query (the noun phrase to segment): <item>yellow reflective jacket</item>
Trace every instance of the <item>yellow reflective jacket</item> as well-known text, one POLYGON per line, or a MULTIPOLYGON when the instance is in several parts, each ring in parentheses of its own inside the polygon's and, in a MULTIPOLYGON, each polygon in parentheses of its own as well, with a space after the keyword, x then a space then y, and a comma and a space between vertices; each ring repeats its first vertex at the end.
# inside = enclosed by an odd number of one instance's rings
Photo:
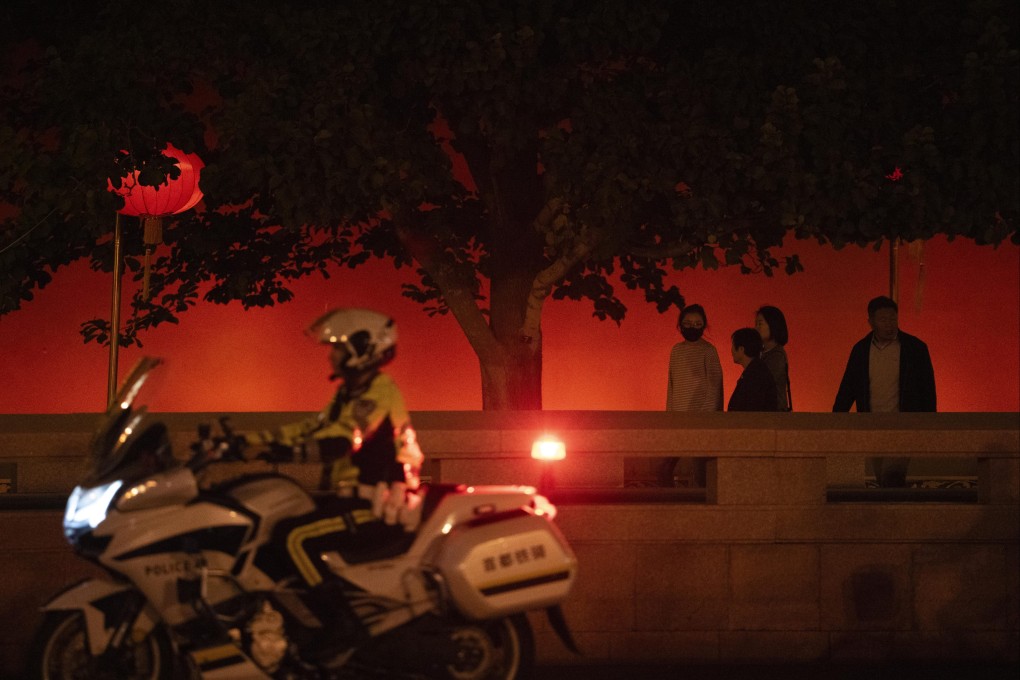
POLYGON ((342 439, 350 443, 344 448, 345 456, 333 464, 333 483, 356 480, 364 484, 403 481, 408 472, 416 478, 423 459, 401 392, 390 376, 379 372, 364 388, 351 393, 344 384, 320 413, 313 417, 282 426, 276 431, 264 431, 245 435, 248 442, 255 445, 275 443, 294 447, 303 445, 310 440, 317 441, 324 463, 328 463, 327 454, 330 440, 342 439))

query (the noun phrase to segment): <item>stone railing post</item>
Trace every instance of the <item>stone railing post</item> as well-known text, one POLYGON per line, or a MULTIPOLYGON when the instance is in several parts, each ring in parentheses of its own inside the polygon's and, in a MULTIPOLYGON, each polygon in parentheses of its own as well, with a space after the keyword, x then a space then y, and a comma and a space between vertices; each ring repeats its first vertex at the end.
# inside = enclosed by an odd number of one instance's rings
POLYGON ((980 503, 997 505, 1008 504, 1017 504, 1020 500, 1020 458, 978 457, 978 497, 980 503))
POLYGON ((706 500, 709 504, 724 505, 756 505, 773 506, 796 505, 820 505, 825 502, 827 475, 826 459, 822 456, 806 457, 759 457, 728 456, 709 459, 707 467, 706 500))

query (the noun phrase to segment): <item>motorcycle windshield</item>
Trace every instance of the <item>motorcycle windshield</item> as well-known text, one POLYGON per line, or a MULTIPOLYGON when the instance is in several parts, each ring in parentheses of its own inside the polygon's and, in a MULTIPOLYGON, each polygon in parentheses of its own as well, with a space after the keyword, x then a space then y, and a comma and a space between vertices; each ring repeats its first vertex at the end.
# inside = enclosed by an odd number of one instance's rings
POLYGON ((134 405, 142 387, 155 367, 162 363, 161 358, 145 357, 139 361, 124 381, 113 402, 107 410, 92 439, 86 463, 86 486, 94 485, 115 477, 127 477, 125 468, 134 467, 137 457, 147 452, 154 453, 152 440, 165 438, 165 427, 161 425, 148 425, 146 421, 146 407, 134 405))

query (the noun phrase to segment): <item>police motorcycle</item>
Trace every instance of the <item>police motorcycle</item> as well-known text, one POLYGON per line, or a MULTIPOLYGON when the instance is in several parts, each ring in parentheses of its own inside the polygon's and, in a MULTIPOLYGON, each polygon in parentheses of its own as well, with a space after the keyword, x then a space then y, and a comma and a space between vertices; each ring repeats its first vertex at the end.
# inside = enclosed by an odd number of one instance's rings
POLYGON ((336 579, 344 610, 356 616, 363 634, 352 644, 341 644, 324 658, 312 641, 322 640, 321 622, 309 611, 304 582, 295 575, 274 578, 273 558, 283 546, 273 528, 283 520, 310 513, 320 501, 289 478, 273 473, 244 474, 220 483, 202 482, 212 463, 237 456, 229 436, 204 438, 186 464, 173 457, 166 427, 133 402, 159 360, 146 357, 133 369, 92 442, 84 477, 68 498, 63 524, 65 536, 78 555, 102 567, 110 578, 91 578, 66 588, 43 606, 44 620, 34 640, 32 676, 45 679, 116 678, 286 679, 385 678, 511 679, 528 677, 534 658, 533 635, 525 611, 546 609, 552 627, 567 647, 576 651, 559 606, 569 593, 577 572, 576 558, 554 522, 555 507, 529 486, 424 485, 418 528, 380 550, 328 550, 319 555, 336 579))

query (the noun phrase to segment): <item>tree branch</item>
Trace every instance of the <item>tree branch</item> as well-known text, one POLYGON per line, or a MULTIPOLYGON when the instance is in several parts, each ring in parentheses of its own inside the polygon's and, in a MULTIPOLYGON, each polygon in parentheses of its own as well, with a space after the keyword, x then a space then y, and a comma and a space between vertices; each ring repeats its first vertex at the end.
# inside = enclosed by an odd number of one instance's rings
MULTIPOLYGON (((525 313, 520 333, 521 339, 534 349, 539 346, 541 338, 541 319, 544 303, 551 292, 553 285, 562 280, 574 266, 588 257, 595 245, 594 240, 580 240, 566 253, 536 275, 527 299, 525 313)), ((541 211, 545 213, 549 205, 541 211)))
POLYGON ((475 300, 470 285, 466 285, 442 252, 434 239, 414 233, 411 228, 409 219, 401 219, 399 213, 394 212, 394 222, 399 241, 411 256, 432 278, 443 295, 443 299, 457 320, 470 344, 482 363, 493 361, 498 363, 503 361, 503 351, 475 300))

